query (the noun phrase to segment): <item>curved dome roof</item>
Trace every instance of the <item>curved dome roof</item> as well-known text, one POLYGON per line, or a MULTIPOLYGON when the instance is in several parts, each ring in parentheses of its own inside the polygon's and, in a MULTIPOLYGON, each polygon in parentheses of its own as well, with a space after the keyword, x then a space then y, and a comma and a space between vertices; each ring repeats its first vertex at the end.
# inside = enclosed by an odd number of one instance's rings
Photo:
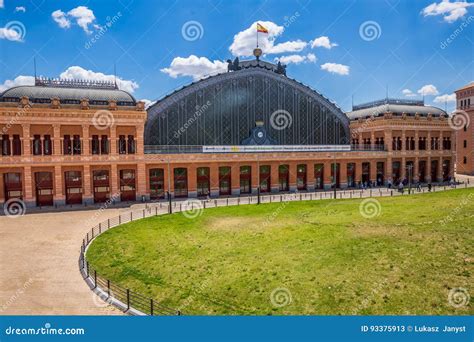
POLYGON ((349 120, 339 107, 319 93, 305 85, 276 72, 274 66, 267 62, 247 61, 240 64, 241 70, 226 72, 197 81, 166 96, 148 108, 148 119, 145 128, 145 143, 159 145, 239 145, 247 138, 257 122, 262 122, 270 138, 282 145, 345 144, 349 136, 349 120), (275 116, 275 112, 287 112, 290 116, 291 126, 281 130, 270 122, 275 116))
POLYGON ((18 86, 5 90, 0 96, 1 99, 10 98, 20 98, 26 95, 32 102, 36 99, 45 99, 49 100, 52 98, 58 98, 62 101, 72 100, 73 101, 79 101, 85 97, 91 101, 113 101, 129 103, 132 105, 136 105, 136 100, 132 95, 125 91, 117 89, 102 89, 71 87, 59 87, 37 86, 18 86))
POLYGON ((430 114, 435 117, 440 116, 447 116, 447 113, 443 110, 437 107, 424 105, 423 101, 415 101, 405 100, 390 99, 386 100, 378 101, 365 105, 355 106, 353 111, 346 113, 350 120, 354 120, 360 118, 364 118, 382 116, 386 113, 392 113, 396 115, 406 114, 413 116, 416 114, 423 116, 427 116, 430 114))

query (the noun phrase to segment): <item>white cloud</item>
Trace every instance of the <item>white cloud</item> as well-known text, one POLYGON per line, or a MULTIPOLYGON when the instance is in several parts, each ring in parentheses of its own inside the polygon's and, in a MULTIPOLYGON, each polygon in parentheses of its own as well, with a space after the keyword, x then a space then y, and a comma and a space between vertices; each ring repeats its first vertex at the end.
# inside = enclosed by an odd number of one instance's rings
MULTIPOLYGON (((71 66, 61 73, 58 77, 65 79, 88 80, 103 81, 107 81, 112 82, 116 79, 114 75, 107 75, 99 72, 95 72, 91 70, 87 70, 79 66, 71 66)), ((7 80, 2 84, 0 84, 0 91, 3 91, 7 89, 15 86, 26 85, 34 85, 34 76, 27 76, 21 75, 12 80, 7 80)), ((133 93, 132 92, 139 87, 137 83, 133 81, 129 80, 124 80, 118 77, 117 76, 116 81, 119 88, 120 89, 133 93)))
POLYGON ((452 102, 456 102, 456 95, 454 94, 443 94, 445 95, 438 96, 432 101, 435 103, 441 103, 452 102))
POLYGON ((345 65, 334 63, 326 63, 322 65, 321 64, 321 69, 329 72, 341 75, 349 75, 350 67, 345 65))
POLYGON ((172 78, 176 78, 180 76, 191 76, 195 80, 202 78, 207 75, 223 72, 227 70, 227 63, 220 61, 216 60, 212 62, 205 57, 198 57, 194 55, 190 55, 188 58, 178 57, 174 58, 169 67, 161 69, 161 71, 167 74, 172 78))
POLYGON ((321 37, 314 39, 316 40, 311 41, 311 48, 322 47, 328 49, 332 49, 330 48, 335 47, 339 45, 336 43, 331 43, 329 38, 326 36, 321 36, 321 37))
POLYGON ((0 84, 0 92, 6 91, 5 90, 16 86, 27 85, 34 85, 34 77, 32 76, 25 76, 21 75, 12 80, 7 80, 2 84, 0 84))
MULTIPOLYGON (((286 42, 275 44, 275 40, 282 35, 285 28, 270 21, 257 21, 268 30, 269 34, 259 33, 259 46, 263 51, 264 54, 276 54, 301 51, 306 47, 308 43, 300 40, 286 42)), ((257 40, 256 42, 257 32, 256 30, 257 20, 246 29, 236 34, 232 43, 229 48, 229 51, 235 56, 244 57, 253 56, 253 51, 256 46, 257 40)))
POLYGON ((73 79, 93 80, 98 81, 103 81, 114 82, 115 79, 119 88, 120 89, 132 93, 136 90, 139 86, 135 81, 122 79, 113 75, 107 75, 99 72, 95 72, 91 70, 87 70, 79 66, 71 66, 60 74, 60 78, 73 79))
POLYGON ((12 41, 21 42, 23 41, 22 32, 10 28, 4 27, 2 28, 0 28, 0 39, 6 39, 12 41))
POLYGON ((147 99, 141 99, 140 101, 144 102, 145 104, 145 109, 147 109, 158 101, 154 100, 156 101, 154 101, 147 99))
POLYGON ((4 0, 0 0, 0 8, 4 8, 4 0))
POLYGON ((413 97, 418 96, 414 93, 409 89, 403 89, 402 92, 406 97, 413 97))
POLYGON ((77 25, 81 27, 88 35, 92 33, 89 26, 92 25, 95 29, 100 27, 94 23, 96 18, 92 10, 85 6, 79 6, 66 13, 61 10, 57 10, 52 13, 53 20, 62 28, 69 28, 71 25, 71 21, 75 20, 77 25))
POLYGON ((434 85, 430 84, 431 85, 425 85, 417 91, 418 93, 419 94, 423 96, 431 96, 438 95, 439 93, 437 89, 434 85))
POLYGON ((18 6, 15 8, 15 12, 21 12, 25 13, 26 12, 26 8, 23 6, 18 6))
POLYGON ((422 14, 426 17, 427 16, 435 16, 442 15, 444 20, 449 23, 455 22, 457 20, 465 16, 468 7, 474 6, 474 3, 469 3, 465 1, 456 1, 452 2, 449 0, 444 0, 439 3, 433 3, 426 7, 422 10, 422 14))
POLYGON ((317 59, 315 55, 311 53, 310 53, 306 55, 296 55, 298 54, 284 56, 278 57, 275 58, 275 61, 279 61, 284 64, 288 64, 292 63, 295 64, 299 64, 305 62, 316 62, 317 59))
POLYGON ((70 20, 66 17, 66 13, 60 10, 53 11, 51 15, 53 19, 61 28, 68 28, 72 25, 71 24, 70 20))

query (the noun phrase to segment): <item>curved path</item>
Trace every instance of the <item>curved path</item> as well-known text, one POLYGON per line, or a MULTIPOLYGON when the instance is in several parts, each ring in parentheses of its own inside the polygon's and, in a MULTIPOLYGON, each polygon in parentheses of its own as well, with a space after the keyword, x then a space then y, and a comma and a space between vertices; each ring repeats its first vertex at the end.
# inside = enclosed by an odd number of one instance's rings
MULTIPOLYGON (((89 210, 41 213, 37 211, 14 219, 0 215, 0 315, 26 315, 30 314, 45 315, 114 315, 123 313, 114 307, 106 304, 97 297, 90 289, 82 277, 78 269, 79 248, 86 233, 96 224, 130 210, 129 208, 114 208, 105 210, 89 210)), ((143 204, 133 205, 133 209, 143 209, 143 204)), ((218 204, 225 205, 226 199, 219 199, 218 204)), ((344 192, 343 198, 349 198, 349 192, 344 192)), ((470 178, 470 187, 474 185, 474 179, 470 178)), ((233 199, 228 202, 236 203, 237 199, 233 199)), ((243 197, 242 204, 248 201, 243 197)), ((314 199, 320 199, 317 194, 314 199)), ((213 206, 213 200, 208 205, 213 206)), ((378 195, 375 190, 374 196, 378 195)))

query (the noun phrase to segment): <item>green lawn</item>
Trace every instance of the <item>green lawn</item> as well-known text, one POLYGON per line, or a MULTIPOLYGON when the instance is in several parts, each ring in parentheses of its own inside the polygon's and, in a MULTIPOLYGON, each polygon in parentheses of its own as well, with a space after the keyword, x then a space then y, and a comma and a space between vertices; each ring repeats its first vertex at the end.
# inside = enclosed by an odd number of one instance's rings
POLYGON ((474 314, 473 303, 459 308, 452 307, 447 300, 451 288, 465 288, 474 299, 474 189, 465 189, 419 195, 378 199, 382 208, 379 216, 365 219, 360 213, 359 207, 362 200, 338 200, 294 202, 207 209, 198 218, 190 219, 179 213, 140 220, 109 230, 94 241, 87 252, 87 259, 99 273, 120 284, 188 314, 255 314, 259 315, 302 314, 452 314, 459 315, 474 314), (272 292, 282 288, 290 302, 274 294, 272 303, 272 292))

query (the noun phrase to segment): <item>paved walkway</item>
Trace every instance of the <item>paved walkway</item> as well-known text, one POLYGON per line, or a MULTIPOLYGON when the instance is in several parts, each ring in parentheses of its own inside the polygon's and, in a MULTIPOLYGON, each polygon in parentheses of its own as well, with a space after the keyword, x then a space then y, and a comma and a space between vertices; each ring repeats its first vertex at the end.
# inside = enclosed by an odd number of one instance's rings
MULTIPOLYGON (((114 208, 106 210, 54 211, 46 213, 34 212, 14 219, 0 215, 0 314, 21 315, 35 314, 44 315, 99 315, 122 314, 119 310, 104 303, 88 287, 79 272, 78 261, 80 245, 85 234, 96 224, 123 213, 129 212, 130 208, 114 208)), ((248 204, 249 198, 244 197, 206 201, 206 207, 219 206, 230 204, 248 204)), ((370 190, 338 191, 337 198, 358 198, 370 196, 370 190)), ((146 216, 167 211, 166 202, 145 205, 149 208, 146 216)), ((302 193, 302 199, 311 200, 329 198, 333 197, 333 191, 312 194, 302 193)), ((391 192, 385 189, 372 189, 372 195, 390 196, 391 192)), ((282 200, 299 200, 301 194, 284 196, 282 200)), ((143 210, 144 204, 132 205, 132 210, 143 210)), ((280 201, 280 195, 271 195, 272 201, 280 201)), ((262 202, 270 202, 270 196, 262 196, 262 202)), ((173 204, 177 209, 183 203, 177 202, 173 204)), ((471 178, 469 186, 474 187, 474 178, 471 178)), ((256 203, 256 197, 252 197, 251 203, 256 203)), ((395 190, 393 196, 401 195, 395 190)), ((445 188, 441 186, 436 192, 445 188)))

